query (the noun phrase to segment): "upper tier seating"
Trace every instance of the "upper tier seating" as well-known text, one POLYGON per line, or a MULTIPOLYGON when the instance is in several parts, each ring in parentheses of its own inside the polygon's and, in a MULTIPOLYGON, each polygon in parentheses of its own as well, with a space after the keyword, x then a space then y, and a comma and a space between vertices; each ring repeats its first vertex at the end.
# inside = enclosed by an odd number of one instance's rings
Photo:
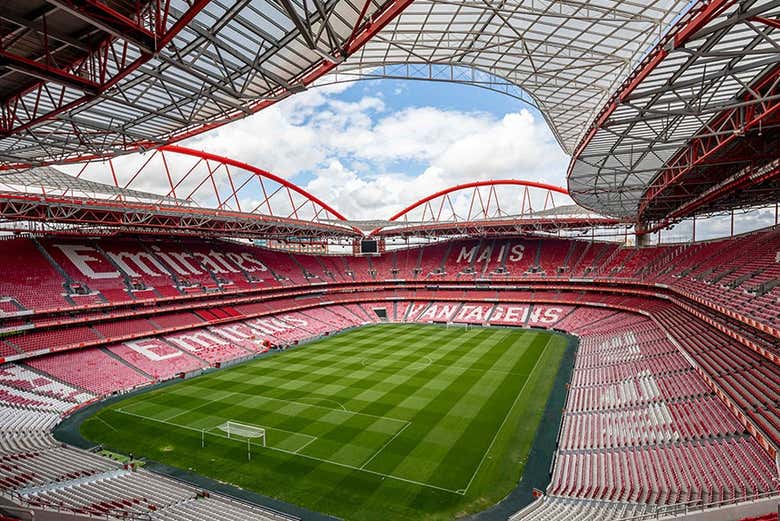
POLYGON ((6 337, 5 341, 9 344, 24 352, 34 352, 46 349, 61 348, 68 346, 73 347, 81 345, 86 342, 98 340, 100 338, 97 332, 93 328, 86 326, 74 326, 72 327, 42 330, 38 330, 12 336, 6 337))
POLYGON ((63 296, 65 292, 63 276, 43 257, 32 240, 26 239, 13 239, 0 242, 0 300, 9 299, 14 301, 3 307, 4 312, 24 309, 37 310, 44 310, 70 307, 71 305, 63 296))
POLYGON ((0 315, 29 309, 41 310, 97 305, 218 292, 231 292, 296 285, 396 279, 413 280, 454 280, 592 277, 666 284, 677 291, 737 309, 740 313, 780 329, 780 230, 767 230, 732 239, 690 245, 619 248, 616 244, 578 240, 509 238, 453 241, 389 252, 377 257, 342 257, 295 254, 270 250, 235 242, 202 240, 145 242, 122 238, 99 239, 43 239, 41 251, 31 239, 13 239, 4 250, 4 273, 0 272, 0 315))

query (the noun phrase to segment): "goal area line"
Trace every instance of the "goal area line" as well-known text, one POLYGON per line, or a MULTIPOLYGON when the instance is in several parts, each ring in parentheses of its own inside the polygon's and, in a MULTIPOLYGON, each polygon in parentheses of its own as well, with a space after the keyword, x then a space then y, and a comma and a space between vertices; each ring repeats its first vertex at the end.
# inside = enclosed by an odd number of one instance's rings
MULTIPOLYGON (((369 473, 378 476, 429 488, 462 496, 466 494, 463 489, 455 490, 424 482, 383 473, 369 469, 314 456, 309 455, 298 452, 317 439, 317 437, 303 433, 284 430, 285 429, 275 429, 280 431, 312 438, 306 442, 303 446, 296 449, 295 451, 272 446, 266 446, 250 441, 249 442, 251 446, 283 453, 316 461, 322 462, 357 471, 369 473)), ((212 436, 216 436, 225 439, 230 439, 225 435, 214 431, 218 426, 213 426, 207 429, 201 429, 139 414, 130 412, 123 409, 115 409, 115 412, 166 425, 199 433, 205 432, 212 436)), ((405 429, 411 422, 406 421, 406 424, 399 432, 405 429)), ((219 425, 226 423, 222 420, 219 425)))

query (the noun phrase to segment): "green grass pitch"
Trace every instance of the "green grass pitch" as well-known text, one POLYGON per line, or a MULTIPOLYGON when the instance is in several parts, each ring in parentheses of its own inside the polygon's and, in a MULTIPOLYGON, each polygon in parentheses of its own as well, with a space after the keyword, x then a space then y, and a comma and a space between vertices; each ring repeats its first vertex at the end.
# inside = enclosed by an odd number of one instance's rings
POLYGON ((85 421, 80 430, 85 437, 116 451, 133 454, 192 471, 309 508, 352 520, 446 519, 485 509, 505 496, 519 479, 567 344, 565 337, 540 331, 500 328, 472 328, 387 324, 357 329, 249 363, 143 393, 111 405, 85 421), (228 420, 256 425, 266 429, 267 447, 252 439, 249 458, 246 438, 227 439, 218 427, 228 420))

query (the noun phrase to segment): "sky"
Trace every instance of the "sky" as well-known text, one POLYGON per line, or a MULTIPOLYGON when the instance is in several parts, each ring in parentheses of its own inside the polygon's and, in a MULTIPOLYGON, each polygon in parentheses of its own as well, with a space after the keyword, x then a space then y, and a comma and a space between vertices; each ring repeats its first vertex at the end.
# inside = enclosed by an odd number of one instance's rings
POLYGON ((318 87, 293 96, 254 115, 189 140, 181 144, 250 163, 294 182, 320 198, 351 219, 385 218, 425 195, 456 184, 475 180, 512 178, 546 182, 564 187, 568 158, 557 143, 541 115, 533 108, 512 97, 470 86, 404 80, 378 80, 318 87))
MULTIPOLYGON (((541 114, 532 106, 507 95, 471 86, 410 80, 376 80, 316 87, 290 97, 258 113, 187 140, 182 145, 245 162, 296 183, 352 220, 385 219, 426 195, 460 183, 491 179, 518 179, 542 182, 565 187, 569 158, 560 148, 541 114)), ((735 234, 775 224, 774 208, 738 216, 734 228, 735 234)), ((696 239, 729 236, 731 225, 729 216, 697 222, 696 239)), ((160 165, 133 183, 132 188, 165 194, 170 188, 160 165)), ((131 176, 148 156, 134 154, 113 160, 121 184, 131 176)), ((692 222, 683 222, 662 233, 664 242, 688 241, 692 236, 692 222)), ((263 198, 250 184, 241 194, 242 211, 256 207, 263 198)), ((184 175, 193 165, 191 157, 168 158, 173 175, 184 175)), ((519 211, 520 193, 509 187, 498 193, 506 201, 514 194, 512 213, 519 211)), ((105 164, 99 164, 84 177, 106 182, 105 164)), ((462 215, 470 203, 467 193, 454 201, 462 215)), ((198 181, 191 178, 179 188, 177 195, 186 194, 198 181)), ((568 197, 557 197, 556 205, 572 203, 568 197)), ((222 177, 222 191, 229 191, 226 176, 222 177)), ((214 193, 207 184, 199 192, 214 193)), ((215 201, 200 201, 213 208, 215 201)))

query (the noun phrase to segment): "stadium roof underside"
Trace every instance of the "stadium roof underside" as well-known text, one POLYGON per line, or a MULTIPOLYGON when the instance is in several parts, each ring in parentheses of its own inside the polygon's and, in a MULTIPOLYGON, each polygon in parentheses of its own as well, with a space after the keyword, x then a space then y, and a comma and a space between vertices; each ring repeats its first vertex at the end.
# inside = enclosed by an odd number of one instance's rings
POLYGON ((0 160, 5 167, 49 163, 115 155, 126 151, 153 147, 190 136, 257 111, 303 89, 356 50, 411 0, 240 0, 229 2, 210 0, 6 0, 0 10, 0 160))
POLYGON ((0 189, 12 192, 39 193, 43 195, 55 193, 66 195, 95 198, 102 197, 113 197, 120 200, 146 202, 189 205, 189 201, 167 196, 82 179, 69 175, 54 168, 46 166, 22 170, 0 171, 0 189))
POLYGON ((568 176, 570 193, 578 203, 597 212, 643 222, 646 231, 652 231, 687 216, 775 202, 780 198, 780 110, 780 2, 776 0, 714 0, 698 4, 681 19, 607 102, 574 154, 568 176))
POLYGON ((356 72, 366 77, 426 77, 435 80, 482 84, 496 78, 517 86, 529 94, 566 152, 571 154, 587 125, 609 96, 685 7, 688 2, 663 0, 631 1, 536 1, 512 2, 465 0, 416 0, 340 67, 337 72, 356 72), (479 74, 463 78, 452 67, 473 69, 479 74))
POLYGON ((687 2, 664 0, 587 2, 583 1, 537 1, 527 2, 412 0, 241 0, 227 4, 216 0, 175 0, 126 2, 119 0, 11 0, 4 2, 0 20, 0 165, 29 165, 107 156, 173 142, 247 115, 303 89, 341 63, 339 71, 371 71, 384 64, 457 65, 505 80, 527 92, 547 119, 563 148, 570 154, 590 119, 645 51, 655 42, 687 2))

